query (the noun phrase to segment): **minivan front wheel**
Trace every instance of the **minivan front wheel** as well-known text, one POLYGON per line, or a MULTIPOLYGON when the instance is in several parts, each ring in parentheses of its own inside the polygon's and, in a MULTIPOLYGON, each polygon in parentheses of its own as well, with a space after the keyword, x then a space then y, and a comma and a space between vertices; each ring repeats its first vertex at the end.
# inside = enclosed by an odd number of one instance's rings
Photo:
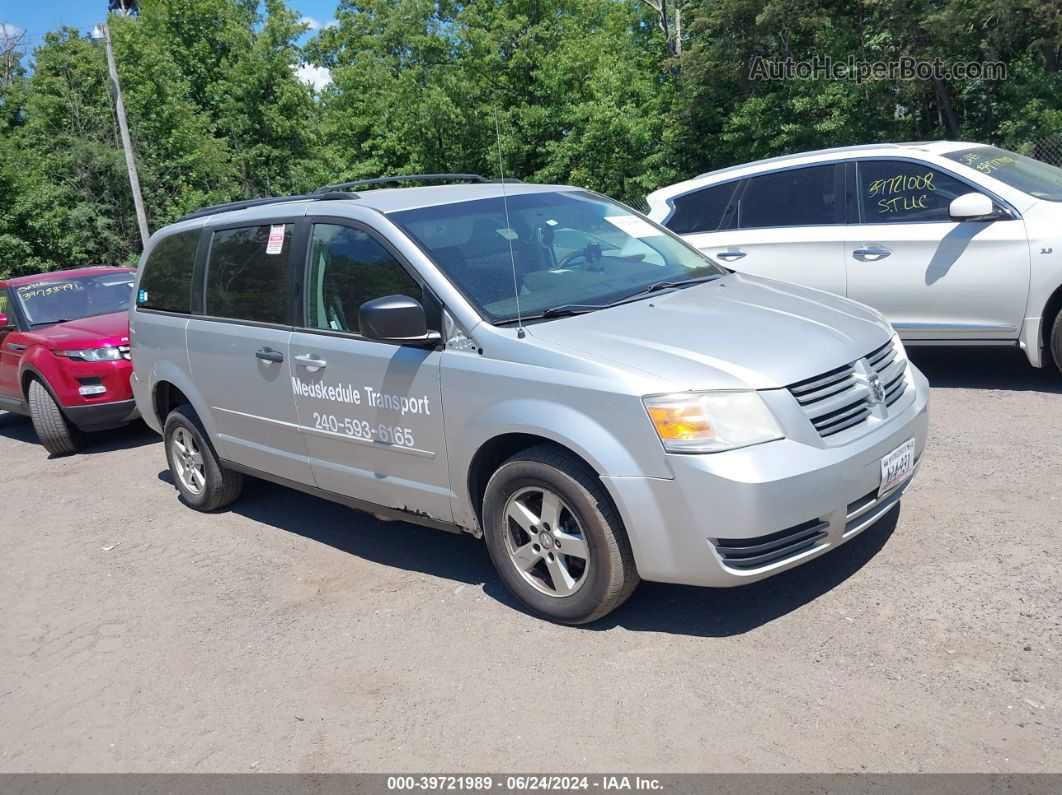
POLYGON ((487 484, 483 506, 484 533, 494 565, 508 588, 527 606, 550 619, 569 624, 590 623, 615 609, 629 596, 639 582, 626 532, 613 504, 597 476, 580 461, 559 449, 543 444, 512 456, 496 471, 487 484))
POLYGON ((57 456, 72 455, 79 447, 84 434, 64 416, 58 404, 46 386, 38 378, 33 378, 28 385, 27 395, 33 426, 43 447, 51 454, 57 456))
POLYGON ((164 439, 167 461, 174 484, 186 504, 197 510, 207 512, 227 506, 237 499, 242 489, 243 479, 242 473, 227 469, 222 466, 208 440, 202 424, 192 408, 186 404, 176 408, 168 415, 164 427, 164 439))

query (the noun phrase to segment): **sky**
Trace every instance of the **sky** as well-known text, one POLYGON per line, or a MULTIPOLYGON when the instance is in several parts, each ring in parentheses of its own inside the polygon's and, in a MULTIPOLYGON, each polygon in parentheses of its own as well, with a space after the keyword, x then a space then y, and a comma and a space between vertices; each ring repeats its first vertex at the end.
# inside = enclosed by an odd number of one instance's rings
MULTIPOLYGON (((42 42, 45 33, 55 30, 64 25, 75 27, 84 32, 90 31, 94 24, 105 19, 109 3, 105 0, 39 0, 28 2, 24 0, 0 0, 0 22, 10 34, 25 30, 30 50, 42 42)), ((316 30, 330 22, 337 4, 335 0, 288 0, 288 4, 298 11, 311 30, 316 30)), ((328 71, 307 65, 298 70, 300 78, 319 89, 328 83, 328 71)))

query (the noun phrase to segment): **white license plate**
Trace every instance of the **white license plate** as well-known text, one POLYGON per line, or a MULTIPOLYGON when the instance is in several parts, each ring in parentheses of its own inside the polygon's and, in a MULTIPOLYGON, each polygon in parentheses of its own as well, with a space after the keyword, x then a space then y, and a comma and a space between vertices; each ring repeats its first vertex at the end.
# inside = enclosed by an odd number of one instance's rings
POLYGON ((879 497, 890 491, 907 477, 913 471, 915 460, 915 440, 911 439, 882 458, 881 463, 881 481, 878 492, 879 497))

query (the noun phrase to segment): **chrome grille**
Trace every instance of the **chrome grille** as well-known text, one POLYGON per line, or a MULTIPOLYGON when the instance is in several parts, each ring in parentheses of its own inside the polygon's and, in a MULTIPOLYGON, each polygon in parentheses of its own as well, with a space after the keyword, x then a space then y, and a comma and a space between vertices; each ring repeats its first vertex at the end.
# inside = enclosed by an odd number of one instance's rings
POLYGON ((123 359, 131 360, 131 353, 129 345, 119 345, 118 349, 123 359))
POLYGON ((887 343, 875 349, 861 359, 828 372, 790 385, 788 389, 804 410, 821 437, 828 437, 859 425, 867 420, 878 403, 873 397, 869 382, 871 374, 877 374, 884 390, 883 404, 890 407, 902 396, 906 387, 906 361, 891 338, 887 343))

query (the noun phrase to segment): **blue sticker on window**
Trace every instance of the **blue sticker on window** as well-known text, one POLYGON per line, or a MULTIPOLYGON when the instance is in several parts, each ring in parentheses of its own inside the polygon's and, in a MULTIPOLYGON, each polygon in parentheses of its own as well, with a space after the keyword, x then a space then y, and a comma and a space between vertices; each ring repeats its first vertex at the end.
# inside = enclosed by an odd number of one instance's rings
POLYGON ((137 302, 139 304, 147 303, 148 298, 147 290, 141 289, 138 291, 137 302))

